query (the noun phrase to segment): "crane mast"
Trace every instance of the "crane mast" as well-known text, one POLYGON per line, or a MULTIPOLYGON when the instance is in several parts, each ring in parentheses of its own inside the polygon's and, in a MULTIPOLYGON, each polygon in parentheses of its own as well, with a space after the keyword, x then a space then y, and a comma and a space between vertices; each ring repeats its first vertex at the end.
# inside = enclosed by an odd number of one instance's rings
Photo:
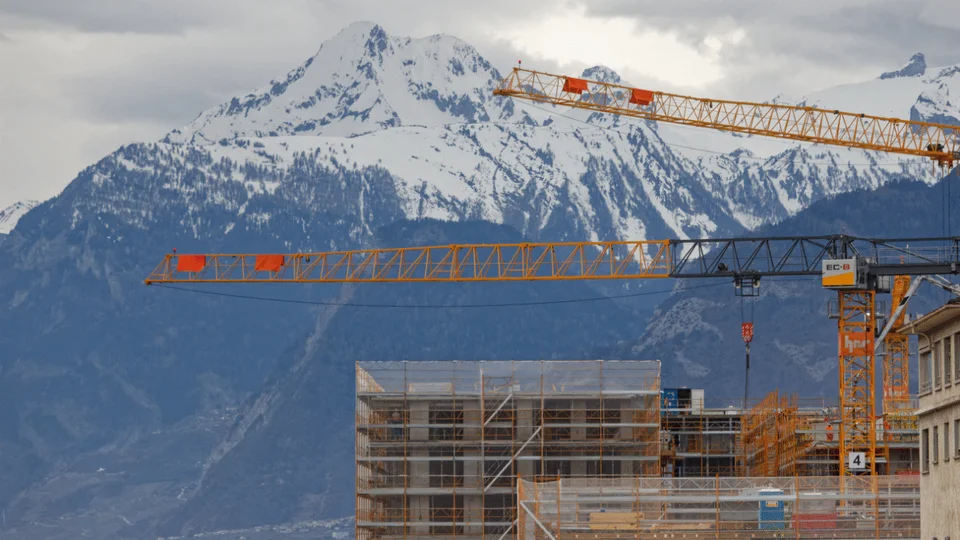
POLYGON ((907 293, 911 283, 911 276, 895 276, 891 293, 891 312, 890 328, 887 334, 881 338, 883 343, 883 386, 882 406, 885 417, 885 441, 903 437, 904 432, 911 432, 917 429, 914 413, 910 405, 909 380, 909 337, 898 332, 904 326, 905 311, 896 309, 909 299, 907 293))

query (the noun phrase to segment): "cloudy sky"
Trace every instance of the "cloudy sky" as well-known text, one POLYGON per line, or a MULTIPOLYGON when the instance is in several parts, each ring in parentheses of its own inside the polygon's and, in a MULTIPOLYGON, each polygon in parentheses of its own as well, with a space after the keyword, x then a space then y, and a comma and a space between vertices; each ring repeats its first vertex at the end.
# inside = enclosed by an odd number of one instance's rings
POLYGON ((381 24, 389 34, 419 37, 435 33, 453 34, 468 41, 503 71, 522 58, 528 66, 574 72, 593 64, 608 64, 634 83, 709 96, 765 99, 779 93, 798 97, 812 90, 876 77, 879 73, 900 67, 914 52, 924 52, 931 66, 960 63, 960 3, 956 0, 693 0, 666 2, 661 0, 519 1, 395 0, 0 0, 0 208, 21 199, 53 197, 82 169, 127 142, 155 140, 195 117, 199 112, 286 73, 315 52, 322 42, 353 21, 368 20, 381 24))

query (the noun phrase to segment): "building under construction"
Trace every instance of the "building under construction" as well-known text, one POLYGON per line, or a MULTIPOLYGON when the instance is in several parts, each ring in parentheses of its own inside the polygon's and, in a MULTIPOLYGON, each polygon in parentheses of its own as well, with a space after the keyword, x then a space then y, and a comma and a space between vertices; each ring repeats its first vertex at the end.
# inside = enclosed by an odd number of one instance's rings
MULTIPOLYGON (((356 448, 357 452, 357 538, 451 536, 498 539, 519 533, 521 486, 542 491, 542 485, 592 487, 600 492, 575 504, 594 502, 625 489, 618 498, 643 493, 644 506, 651 502, 648 490, 659 491, 672 504, 661 504, 658 510, 633 508, 653 523, 696 514, 715 503, 720 508, 720 497, 695 512, 680 497, 694 478, 756 479, 739 496, 761 496, 758 486, 785 485, 799 477, 822 477, 821 484, 838 481, 839 448, 833 433, 838 420, 837 408, 818 399, 805 402, 773 393, 744 410, 742 401, 708 399, 697 389, 661 389, 659 361, 545 361, 451 362, 374 362, 357 364, 356 448)), ((918 459, 916 432, 896 434, 879 426, 883 442, 880 474, 899 473, 891 504, 890 524, 911 517, 918 459)), ((828 506, 845 502, 833 484, 828 506)), ((782 505, 794 513, 797 502, 782 500, 782 505)), ((611 508, 621 508, 625 499, 610 499, 611 508)), ((816 486, 805 484, 808 493, 819 493, 816 486)), ((817 507, 814 501, 804 501, 806 509, 817 507)), ((871 506, 876 521, 881 513, 871 506)))
POLYGON ((626 478, 660 476, 660 362, 651 361, 598 361, 464 362, 437 362, 357 363, 356 447, 357 451, 357 537, 459 536, 499 538, 515 528, 517 478, 626 478))
MULTIPOLYGON (((742 460, 737 475, 750 477, 797 476, 834 476, 840 474, 839 423, 838 408, 822 399, 802 400, 795 396, 790 397, 780 396, 779 392, 774 391, 743 413, 742 430, 738 437, 741 442, 742 460)), ((894 426, 884 419, 876 419, 877 447, 877 473, 883 475, 918 474, 919 447, 916 416, 901 415, 894 426)))

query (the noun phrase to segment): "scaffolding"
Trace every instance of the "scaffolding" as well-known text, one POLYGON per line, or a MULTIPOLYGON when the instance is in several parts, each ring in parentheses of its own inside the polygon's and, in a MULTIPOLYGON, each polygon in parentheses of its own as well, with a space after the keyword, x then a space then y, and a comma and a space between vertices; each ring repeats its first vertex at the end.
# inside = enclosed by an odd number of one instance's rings
POLYGON ((667 393, 678 389, 665 389, 661 407, 662 418, 661 431, 663 453, 661 457, 662 476, 673 477, 737 476, 741 458, 740 441, 742 410, 742 399, 714 398, 706 401, 701 395, 691 398, 687 403, 682 397, 673 404, 667 393))
MULTIPOLYGON (((802 400, 795 396, 786 398, 773 391, 746 412, 743 417, 740 447, 742 452, 741 466, 738 475, 746 477, 787 476, 831 476, 840 474, 840 443, 839 436, 840 420, 838 407, 823 400, 802 400)), ((878 419, 874 424, 877 440, 885 441, 878 453, 877 468, 881 474, 915 473, 919 458, 916 429, 915 415, 910 425, 910 416, 906 415, 900 418, 905 422, 891 429, 887 423, 878 419)))
POLYGON ((744 414, 744 428, 741 435, 744 456, 740 476, 750 477, 803 476, 828 476, 839 474, 838 453, 839 444, 834 434, 837 422, 837 408, 828 406, 824 400, 807 400, 803 402, 797 396, 781 397, 777 391, 773 391, 744 414))
POLYGON ((445 362, 358 362, 356 372, 357 538, 461 537, 501 539, 514 530, 517 517, 516 492, 518 478, 622 478, 655 477, 660 474, 660 363, 653 361, 537 361, 471 362, 449 361, 445 362))
POLYGON ((781 404, 777 391, 772 391, 762 401, 744 413, 741 433, 743 453, 743 472, 741 476, 778 476, 778 431, 777 420, 779 408, 781 404))
POLYGON ((843 477, 699 478, 571 479, 562 478, 551 481, 520 481, 518 488, 519 515, 517 540, 576 540, 660 538, 670 539, 817 538, 890 538, 907 539, 920 538, 919 477, 906 476, 843 477))

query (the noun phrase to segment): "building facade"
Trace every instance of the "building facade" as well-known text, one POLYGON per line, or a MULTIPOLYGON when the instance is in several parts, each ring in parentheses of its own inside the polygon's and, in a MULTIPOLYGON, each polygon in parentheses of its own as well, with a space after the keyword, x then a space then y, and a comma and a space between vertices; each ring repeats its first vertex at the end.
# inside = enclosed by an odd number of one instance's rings
POLYGON ((737 475, 742 457, 739 440, 742 411, 741 402, 736 404, 731 400, 714 400, 708 403, 702 389, 666 388, 661 391, 661 459, 662 477, 708 477, 737 475))
POLYGON ((660 363, 653 361, 581 361, 449 362, 374 362, 357 364, 356 447, 357 453, 357 539, 426 537, 501 538, 512 529, 517 518, 516 495, 518 479, 658 477, 660 473, 660 363))
POLYGON ((960 300, 955 300, 905 326, 903 331, 918 336, 919 388, 920 469, 921 517, 921 538, 960 539, 960 300))
MULTIPOLYGON (((356 534, 358 539, 452 537, 502 540, 514 532, 523 514, 518 506, 518 488, 525 482, 558 484, 559 480, 583 487, 616 485, 630 491, 660 480, 702 479, 813 476, 835 479, 838 472, 838 444, 831 426, 837 422, 837 409, 819 399, 809 402, 772 393, 744 413, 742 399, 705 399, 702 389, 660 388, 660 363, 655 361, 530 361, 446 362, 358 362, 356 368, 356 534)), ((884 463, 886 474, 915 469, 917 442, 888 440, 891 456, 903 453, 895 467, 884 463)), ((596 508, 601 514, 623 506, 622 502, 596 508)), ((654 510, 637 501, 634 510, 642 513, 654 510)))

